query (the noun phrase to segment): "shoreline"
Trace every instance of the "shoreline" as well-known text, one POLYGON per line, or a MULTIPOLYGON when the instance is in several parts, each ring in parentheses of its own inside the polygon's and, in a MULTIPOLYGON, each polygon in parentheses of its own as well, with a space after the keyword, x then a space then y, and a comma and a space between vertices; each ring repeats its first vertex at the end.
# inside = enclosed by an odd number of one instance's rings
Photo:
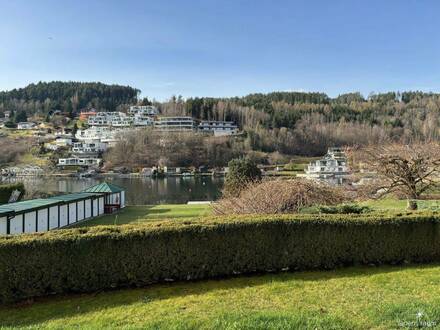
POLYGON ((104 178, 108 177, 125 178, 151 178, 160 179, 170 177, 180 177, 184 178, 197 177, 225 177, 226 173, 207 173, 185 174, 179 174, 173 173, 173 174, 151 175, 144 175, 140 173, 129 173, 125 174, 117 173, 106 172, 93 175, 81 175, 77 173, 61 173, 39 174, 27 174, 7 176, 0 176, 0 180, 4 179, 17 178, 26 178, 49 177, 58 177, 81 178, 104 178))

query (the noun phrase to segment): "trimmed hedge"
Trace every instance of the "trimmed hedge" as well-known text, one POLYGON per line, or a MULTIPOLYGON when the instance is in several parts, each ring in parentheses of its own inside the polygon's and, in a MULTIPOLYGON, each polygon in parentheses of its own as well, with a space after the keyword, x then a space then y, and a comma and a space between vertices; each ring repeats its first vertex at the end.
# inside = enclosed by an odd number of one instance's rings
POLYGON ((13 191, 18 190, 22 193, 19 199, 21 199, 25 193, 24 183, 14 183, 12 184, 6 184, 0 185, 0 205, 3 204, 8 203, 10 197, 13 191))
POLYGON ((167 221, 141 225, 107 226, 61 230, 44 233, 0 238, 0 302, 10 302, 27 298, 58 293, 87 292, 126 286, 139 286, 169 280, 191 280, 226 276, 234 274, 286 270, 325 269, 354 264, 389 264, 407 262, 419 263, 440 261, 440 216, 435 214, 393 216, 341 215, 300 215, 215 218, 182 222, 167 221))

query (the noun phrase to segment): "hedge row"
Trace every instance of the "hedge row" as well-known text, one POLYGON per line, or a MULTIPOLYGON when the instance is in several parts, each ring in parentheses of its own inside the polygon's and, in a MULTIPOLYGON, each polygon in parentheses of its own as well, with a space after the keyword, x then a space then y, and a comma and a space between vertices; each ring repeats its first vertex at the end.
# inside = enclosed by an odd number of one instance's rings
POLYGON ((88 292, 117 287, 138 286, 169 280, 191 280, 227 276, 233 274, 285 270, 325 269, 354 264, 386 264, 407 262, 427 262, 440 261, 440 216, 435 214, 386 216, 379 218, 367 215, 312 215, 221 218, 213 218, 206 221, 181 222, 177 224, 170 222, 142 225, 93 227, 54 231, 49 233, 0 238, 0 302, 9 302, 27 298, 57 293, 88 292))
POLYGON ((22 193, 21 194, 20 199, 21 199, 25 192, 25 189, 23 183, 16 183, 12 184, 6 184, 0 185, 0 205, 3 204, 8 203, 10 197, 13 191, 18 190, 22 193))

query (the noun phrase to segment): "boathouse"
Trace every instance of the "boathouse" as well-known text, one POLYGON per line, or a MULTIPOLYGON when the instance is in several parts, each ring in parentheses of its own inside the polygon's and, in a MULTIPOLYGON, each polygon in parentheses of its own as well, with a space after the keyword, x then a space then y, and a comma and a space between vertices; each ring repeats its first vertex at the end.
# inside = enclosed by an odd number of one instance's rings
POLYGON ((42 232, 65 227, 80 221, 88 220, 106 213, 110 213, 125 206, 125 191, 121 188, 111 184, 103 183, 89 188, 82 192, 51 197, 50 198, 29 200, 19 202, 0 205, 0 235, 16 234, 42 232))
POLYGON ((42 232, 67 226, 76 222, 95 217, 104 213, 104 196, 100 194, 88 193, 76 193, 74 194, 64 195, 43 199, 36 199, 1 205, 0 206, 0 234, 18 234, 25 233, 42 232))
POLYGON ((120 187, 110 183, 104 182, 88 188, 83 191, 85 192, 92 193, 96 193, 103 194, 105 199, 104 205, 104 209, 105 213, 112 213, 120 209, 125 207, 125 191, 120 187))

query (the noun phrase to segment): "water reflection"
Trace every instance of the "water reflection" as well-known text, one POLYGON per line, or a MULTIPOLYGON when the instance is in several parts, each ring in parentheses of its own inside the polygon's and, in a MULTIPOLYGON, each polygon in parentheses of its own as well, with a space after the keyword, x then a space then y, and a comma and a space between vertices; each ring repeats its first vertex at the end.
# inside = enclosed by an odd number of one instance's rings
POLYGON ((206 176, 202 177, 170 177, 161 179, 143 178, 108 178, 104 179, 90 178, 78 178, 40 177, 12 178, 4 179, 4 182, 13 182, 22 181, 28 191, 36 191, 54 193, 64 193, 77 192, 105 180, 125 188, 126 192, 127 203, 133 205, 149 204, 186 203, 189 201, 207 201, 219 199, 223 185, 224 179, 215 177, 206 176))

